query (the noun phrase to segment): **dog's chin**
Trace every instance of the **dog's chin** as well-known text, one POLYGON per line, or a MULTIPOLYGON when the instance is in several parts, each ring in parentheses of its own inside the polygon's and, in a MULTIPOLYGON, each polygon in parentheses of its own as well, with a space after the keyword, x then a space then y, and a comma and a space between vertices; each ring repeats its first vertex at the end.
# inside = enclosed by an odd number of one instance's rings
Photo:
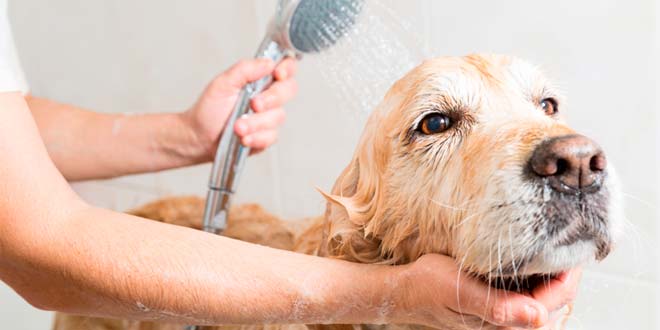
POLYGON ((596 243, 592 240, 579 240, 570 245, 552 246, 548 246, 532 259, 528 262, 522 265, 514 272, 510 271, 498 274, 492 274, 489 276, 480 276, 481 279, 485 281, 493 287, 510 291, 519 292, 530 292, 538 286, 548 282, 569 270, 589 262, 597 258, 598 250, 596 243))

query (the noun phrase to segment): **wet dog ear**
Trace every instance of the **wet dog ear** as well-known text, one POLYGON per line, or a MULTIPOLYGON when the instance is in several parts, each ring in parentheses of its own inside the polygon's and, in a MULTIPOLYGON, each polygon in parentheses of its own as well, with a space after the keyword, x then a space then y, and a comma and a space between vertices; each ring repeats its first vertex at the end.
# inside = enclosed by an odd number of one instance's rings
POLYGON ((357 158, 347 168, 337 182, 332 194, 321 192, 327 202, 325 218, 326 222, 323 232, 324 237, 320 251, 322 255, 335 257, 347 260, 365 263, 377 262, 380 256, 379 249, 380 242, 366 231, 368 224, 373 218, 376 212, 378 197, 378 183, 370 189, 360 184, 359 177, 350 178, 355 172, 350 168, 357 167, 357 158), (342 187, 338 184, 346 178, 351 182, 349 186, 342 187), (356 189, 354 193, 345 196, 344 191, 356 189))
POLYGON ((381 257, 380 243, 377 233, 379 221, 375 221, 379 216, 383 199, 382 181, 387 162, 389 149, 385 138, 376 135, 373 129, 375 124, 371 122, 366 128, 352 161, 344 170, 337 180, 330 194, 321 192, 327 202, 326 215, 326 224, 324 230, 324 241, 320 253, 329 256, 366 263, 378 262, 381 257))

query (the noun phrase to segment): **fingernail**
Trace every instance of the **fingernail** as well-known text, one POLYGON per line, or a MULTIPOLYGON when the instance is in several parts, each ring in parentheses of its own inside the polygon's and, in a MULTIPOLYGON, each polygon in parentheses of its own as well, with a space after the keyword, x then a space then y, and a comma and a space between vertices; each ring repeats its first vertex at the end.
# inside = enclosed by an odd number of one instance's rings
POLYGON ((261 110, 262 107, 264 102, 263 99, 263 97, 259 96, 257 96, 252 99, 253 105, 253 110, 257 111, 261 110))
POLYGON ((538 328, 542 327, 545 323, 544 316, 543 318, 543 313, 536 307, 532 305, 525 305, 525 310, 528 316, 529 324, 533 326, 534 328, 538 328))
POLYGON ((265 95, 261 95, 257 97, 258 101, 255 105, 256 107, 258 104, 258 110, 263 112, 264 111, 269 109, 269 107, 272 107, 274 99, 273 96, 265 95))
POLYGON ((236 124, 236 128, 239 133, 239 134, 243 134, 247 133, 247 128, 248 130, 247 124, 243 122, 239 122, 236 124))
POLYGON ((560 273, 556 278, 556 279, 562 282, 568 282, 570 279, 572 274, 570 270, 560 273))
POLYGON ((287 75, 287 71, 283 69, 279 68, 281 69, 276 70, 278 71, 277 74, 280 80, 284 80, 288 78, 287 75))
POLYGON ((524 309, 527 316, 528 322, 528 324, 533 325, 537 324, 536 323, 537 315, 538 313, 534 307, 529 305, 526 305, 524 309))

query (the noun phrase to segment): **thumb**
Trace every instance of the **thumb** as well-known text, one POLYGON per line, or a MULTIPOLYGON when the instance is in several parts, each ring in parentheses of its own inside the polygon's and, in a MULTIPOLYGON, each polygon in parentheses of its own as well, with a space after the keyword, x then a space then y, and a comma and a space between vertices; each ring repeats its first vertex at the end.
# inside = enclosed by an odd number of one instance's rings
POLYGON ((460 273, 456 289, 456 294, 450 296, 452 297, 448 303, 449 307, 456 312, 466 314, 477 316, 489 323, 500 326, 530 328, 540 328, 547 322, 548 316, 548 311, 543 305, 532 298, 518 293, 493 288, 478 279, 460 273))
POLYGON ((272 73, 275 67, 275 63, 269 59, 259 58, 261 59, 256 59, 242 60, 235 64, 222 74, 215 79, 212 85, 221 85, 217 87, 229 85, 234 87, 241 88, 248 83, 256 81, 272 73))

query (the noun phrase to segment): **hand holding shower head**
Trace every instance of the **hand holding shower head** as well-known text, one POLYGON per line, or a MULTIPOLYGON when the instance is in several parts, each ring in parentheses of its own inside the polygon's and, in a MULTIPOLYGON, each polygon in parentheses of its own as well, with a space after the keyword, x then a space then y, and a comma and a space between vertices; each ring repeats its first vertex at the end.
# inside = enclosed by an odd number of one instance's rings
MULTIPOLYGON (((333 45, 348 32, 355 22, 363 4, 363 0, 278 0, 276 15, 270 23, 265 37, 256 54, 256 58, 268 58, 277 63, 287 56, 291 55, 300 56, 307 53, 319 52, 333 45)), ((249 153, 249 148, 242 146, 233 131, 235 121, 241 116, 250 112, 249 101, 271 84, 273 78, 268 76, 246 86, 241 92, 234 110, 228 119, 220 139, 213 166, 210 179, 203 224, 205 231, 218 234, 225 228, 230 199, 236 189, 237 181, 245 159, 249 153)))
MULTIPOLYGON (((267 33, 257 52, 256 57, 268 58, 277 63, 289 55, 301 56, 302 54, 319 52, 335 44, 354 24, 363 4, 363 0, 279 0, 277 7, 277 11, 269 26, 267 33)), ((218 234, 225 228, 230 200, 237 186, 237 180, 245 159, 249 153, 249 148, 242 146, 233 131, 235 121, 241 116, 250 112, 249 100, 269 86, 273 78, 268 76, 246 86, 241 92, 234 110, 228 119, 220 139, 212 169, 203 222, 203 230, 218 234)), ((198 326, 188 326, 187 330, 197 330, 198 326)))

